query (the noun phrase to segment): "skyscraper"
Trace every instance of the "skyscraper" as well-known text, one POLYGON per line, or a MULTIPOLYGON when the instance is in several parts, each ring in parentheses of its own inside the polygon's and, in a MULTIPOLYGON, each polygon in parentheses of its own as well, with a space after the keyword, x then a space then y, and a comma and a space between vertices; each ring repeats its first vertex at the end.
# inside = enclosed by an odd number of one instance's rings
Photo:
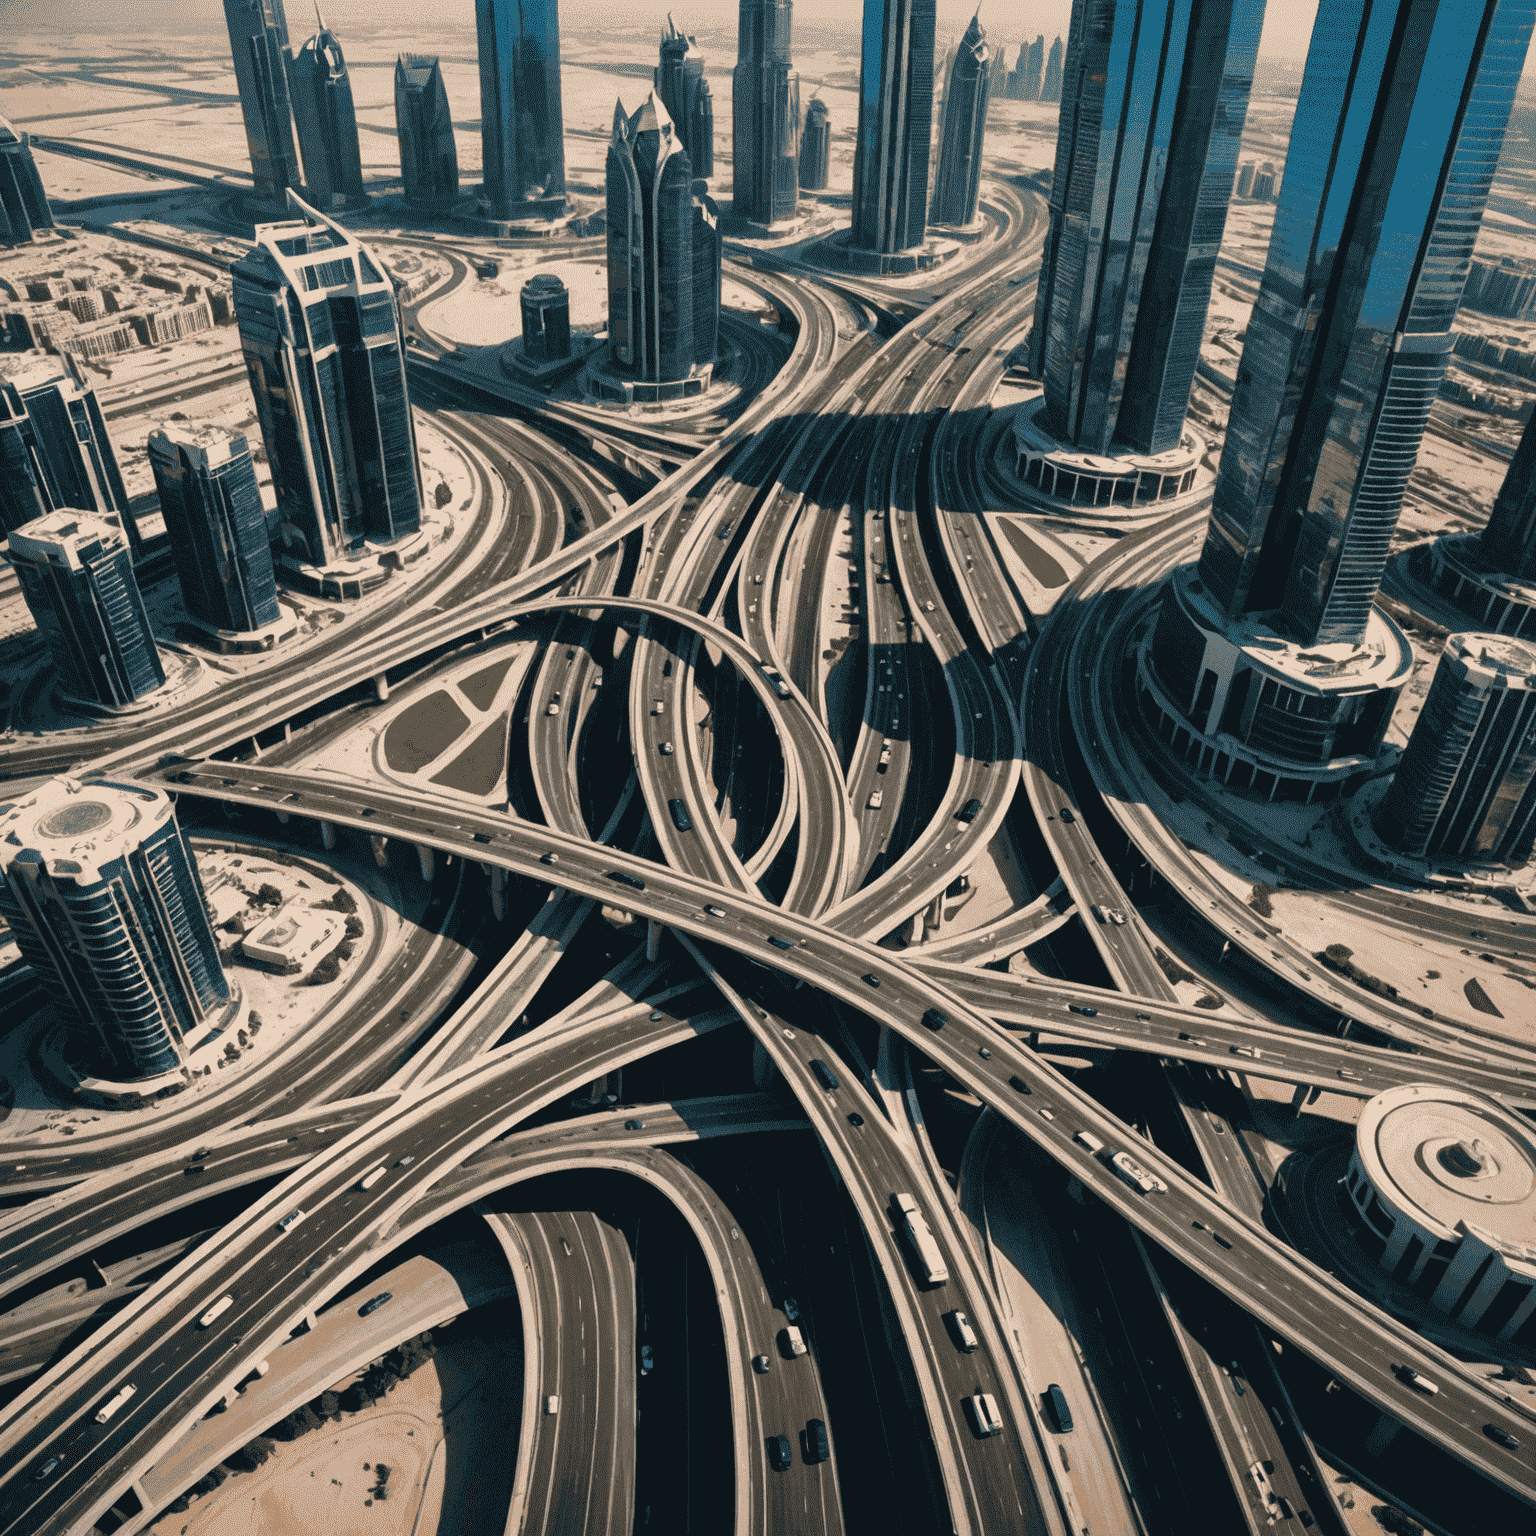
POLYGON ((653 93, 632 116, 617 102, 606 168, 610 352, 617 366, 649 384, 680 381, 713 355, 719 303, 719 221, 712 199, 694 194, 691 165, 665 109, 653 93))
POLYGON ((1263 14, 1263 0, 1147 0, 1120 5, 1074 0, 1067 73, 1072 89, 1061 110, 1046 240, 1031 343, 1031 364, 1044 385, 1047 423, 1058 438, 1084 451, 1105 455, 1117 437, 1144 455, 1164 452, 1180 442, 1233 181, 1263 14))
POLYGON ((395 73, 395 109, 406 200, 426 208, 449 209, 459 200, 459 176, 453 125, 439 60, 436 56, 400 54, 395 73))
POLYGON ((94 390, 70 356, 40 358, 26 357, 0 365, 0 377, 11 385, 0 405, 0 463, 17 466, 15 478, 8 474, 0 480, 0 520, 10 529, 43 512, 70 509, 83 513, 116 514, 135 557, 141 548, 118 463, 94 390))
POLYGON ((708 84, 704 76, 704 58, 694 38, 678 31, 669 14, 667 29, 661 34, 659 67, 654 71, 654 85, 672 120, 691 162, 694 177, 706 179, 713 174, 713 106, 708 84))
POLYGON ((829 172, 830 148, 830 122, 828 110, 820 98, 816 96, 807 106, 803 127, 798 179, 801 190, 819 191, 826 189, 829 172))
POLYGON ((1034 102, 1040 98, 1044 60, 1044 39, 1042 33, 1031 43, 1021 57, 1022 87, 1021 99, 1034 102))
POLYGON ((888 254, 922 244, 926 228, 933 97, 935 0, 864 0, 859 109, 854 171, 851 243, 862 250, 888 254))
POLYGON ((738 23, 738 60, 733 73, 733 212, 736 217, 764 225, 794 216, 798 196, 799 82, 791 63, 791 0, 740 0, 738 23))
POLYGON ((482 111, 483 196, 488 217, 494 220, 552 219, 564 212, 566 194, 561 84, 558 0, 475 0, 482 111))
POLYGON ((180 831, 168 794, 146 785, 55 778, 6 808, 0 819, 0 905, 20 948, 55 1007, 94 1028, 107 1059, 97 1065, 124 1078, 147 1079, 179 1071, 187 1054, 186 1036, 230 999, 193 853, 180 831))
POLYGON ((1213 599, 1233 615, 1276 610, 1278 626, 1300 642, 1357 644, 1365 632, 1410 473, 1451 349, 1451 330, 1536 13, 1534 0, 1333 0, 1312 37, 1266 269, 1243 351, 1199 574, 1213 599))
POLYGON ((1045 66, 1038 99, 1044 102, 1056 102, 1061 100, 1063 85, 1063 46, 1061 37, 1057 36, 1052 43, 1045 66))
POLYGON ((974 220, 978 202, 983 140, 992 73, 988 64, 992 56, 977 14, 973 16, 960 45, 946 83, 943 101, 940 154, 932 210, 933 223, 964 226, 974 220))
POLYGON ((28 135, 18 133, 4 117, 0 117, 0 245, 24 243, 31 240, 35 231, 53 227, 53 221, 47 197, 37 170, 28 135))
POLYGON ((114 524, 69 510, 52 512, 10 533, 9 551, 24 597, 62 683, 71 696, 109 708, 123 706, 163 685, 165 678, 127 548, 114 524))
POLYGON ((390 542, 419 528, 421 495, 398 304, 393 285, 359 241, 290 192, 289 201, 301 219, 256 227, 256 247, 232 269, 234 303, 242 345, 272 475, 285 544, 301 549, 304 561, 322 567, 359 549, 366 538, 390 542))
POLYGON ((317 20, 322 28, 293 55, 289 69, 293 114, 303 158, 306 194, 317 207, 330 208, 348 202, 367 202, 362 177, 359 140, 350 79, 339 41, 320 19, 317 4, 317 20))
POLYGON ((572 356, 568 291, 563 282, 552 273, 535 275, 523 286, 520 295, 524 356, 533 361, 542 363, 568 359, 572 356))
POLYGON ((1463 633, 1450 637, 1438 663, 1429 692, 1396 773, 1374 816, 1375 826, 1388 843, 1413 857, 1527 862, 1536 841, 1536 645, 1504 636, 1463 633))
POLYGON ((186 608, 193 617, 215 630, 252 631, 277 622, 280 615, 265 515, 246 436, 214 426, 170 422, 150 434, 148 452, 186 608))
POLYGON ((286 190, 300 186, 302 180, 293 129, 286 60, 288 36, 282 0, 224 0, 224 11, 230 40, 256 195, 265 201, 281 203, 286 190))
POLYGON ((1479 541, 1479 554, 1490 569, 1526 579, 1536 579, 1536 417, 1525 429, 1479 541))

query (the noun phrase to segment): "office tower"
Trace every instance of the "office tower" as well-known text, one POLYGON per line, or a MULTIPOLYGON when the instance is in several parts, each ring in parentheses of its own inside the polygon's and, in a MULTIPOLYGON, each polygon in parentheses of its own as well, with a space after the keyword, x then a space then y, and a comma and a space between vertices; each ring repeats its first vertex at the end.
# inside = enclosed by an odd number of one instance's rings
POLYGON ((35 431, 21 396, 12 382, 0 373, 0 537, 49 511, 52 503, 43 475, 35 431))
POLYGON ((0 117, 0 245, 18 244, 30 241, 36 231, 54 227, 50 208, 35 162, 28 134, 18 133, 4 117, 0 117))
MULTIPOLYGON (((991 49, 989 53, 987 68, 989 76, 989 95, 1000 98, 1004 95, 1007 72, 1002 49, 991 49)), ((946 92, 953 67, 953 61, 948 61, 944 78, 946 92)), ((963 39, 956 52, 963 53, 967 45, 963 39)), ((979 14, 972 19, 979 25, 979 14)))
POLYGON ((6 807, 0 819, 0 907, 25 957, 54 1006, 95 1029, 112 1069, 123 1078, 151 1078, 181 1070, 188 1049, 187 1038, 200 1023, 229 1003, 231 992, 219 960, 196 863, 165 791, 140 784, 58 778, 6 807))
POLYGON ((1046 423, 1058 439, 1082 451, 1106 455, 1117 438, 1142 454, 1158 454, 1179 445, 1231 191, 1263 15, 1263 0, 1146 0, 1114 7, 1097 0, 1074 0, 1067 74, 1073 88, 1061 108, 1047 235, 1030 346, 1032 369, 1044 384, 1046 423))
POLYGON ((337 37, 321 22, 321 29, 293 55, 289 69, 292 106, 305 172, 305 189, 310 201, 321 209, 367 201, 362 178, 359 140, 350 79, 337 37))
POLYGON ((713 353, 719 298, 719 253, 718 217, 712 199, 694 194, 691 167, 665 109, 653 93, 632 116, 617 103, 606 167, 610 352, 617 366, 648 383, 680 381, 713 353))
POLYGON ((791 0, 740 0, 738 23, 738 61, 733 72, 733 212, 736 217, 764 225, 794 216, 798 192, 799 83, 791 62, 791 0))
POLYGON ((1309 52, 1265 274, 1243 351, 1199 574, 1212 599, 1233 617, 1274 610, 1276 625, 1303 644, 1357 644, 1364 634, 1423 432, 1452 347, 1451 330, 1536 13, 1534 0, 1402 0, 1367 7, 1362 0, 1333 0, 1309 52), (1346 67, 1358 47, 1361 67, 1346 67))
POLYGON ((669 14, 667 29, 661 34, 659 67, 653 72, 656 91, 673 122, 684 148, 689 156, 695 178, 707 178, 713 174, 713 107, 708 85, 704 77, 704 58, 694 38, 678 31, 669 14))
POLYGON ((558 0, 475 0, 482 110, 483 199, 487 216, 493 220, 552 219, 563 214, 566 194, 560 63, 558 0))
POLYGON ((1061 37, 1057 36, 1052 43, 1044 69, 1042 82, 1038 99, 1044 102, 1058 102, 1062 99, 1063 79, 1063 46, 1061 37))
POLYGON ((214 426, 172 422, 150 433, 148 452, 186 608, 193 618, 213 629, 237 632, 253 631, 279 621, 280 613, 265 515, 246 436, 214 426))
POLYGON ((943 100, 940 154, 932 210, 932 222, 950 225, 967 225, 976 217, 986 114, 993 72, 988 67, 991 54, 977 15, 973 15, 946 82, 943 100))
POLYGON ((1439 661, 1427 697, 1392 782, 1377 807, 1373 823, 1386 842, 1412 857, 1526 863, 1536 837, 1536 644, 1504 636, 1460 633, 1449 638, 1439 661))
POLYGON ((223 0, 256 194, 262 200, 281 204, 286 190, 300 186, 302 180, 293 129, 286 60, 288 37, 282 0, 223 0))
POLYGON ((1528 580, 1536 579, 1536 417, 1525 429, 1479 541, 1479 555, 1490 569, 1528 580))
POLYGON ((1022 83, 1022 100, 1035 101, 1040 99, 1044 64, 1044 35, 1038 35, 1021 59, 1022 83))
POLYGON ((926 225, 933 96, 935 0, 864 0, 860 93, 854 172, 851 243, 860 249, 891 254, 923 243, 926 225))
POLYGON ((1254 200, 1264 202, 1270 201, 1274 198, 1276 173, 1274 165, 1270 162, 1265 162, 1256 170, 1251 183, 1251 195, 1254 200))
POLYGON ((73 697, 108 708, 123 706, 163 685, 165 678, 128 550, 116 525, 82 512, 65 510, 51 512, 11 532, 8 553, 29 609, 66 691, 73 697))
POLYGON ((524 356, 533 362, 551 362, 567 359, 572 355, 568 291, 559 277, 547 273, 536 276, 523 285, 520 296, 524 356))
POLYGON ((22 414, 0 419, 0 461, 28 464, 31 474, 0 485, 0 518, 8 529, 19 526, 26 512, 72 509, 84 513, 115 514, 136 557, 142 549, 116 457, 94 390, 68 354, 59 357, 23 358, 0 364, 0 376, 14 388, 13 413, 18 405, 22 414))
POLYGON ((285 543, 301 550, 307 562, 322 567, 359 549, 366 538, 389 542, 419 528, 421 495, 398 304, 393 284, 358 240, 290 192, 289 201, 301 219, 256 227, 256 247, 232 268, 234 303, 241 340, 271 471, 285 543))
POLYGON ((828 109, 818 96, 808 104, 803 125, 798 179, 801 190, 819 191, 826 189, 829 172, 830 146, 830 122, 828 109))
POLYGON ((1251 196, 1255 172, 1255 166, 1251 161, 1242 165, 1238 174, 1235 196, 1246 199, 1251 196))
POLYGON ((453 125, 439 60, 436 56, 400 54, 395 73, 395 109, 406 200, 425 208, 450 209, 459 199, 458 167, 453 125))

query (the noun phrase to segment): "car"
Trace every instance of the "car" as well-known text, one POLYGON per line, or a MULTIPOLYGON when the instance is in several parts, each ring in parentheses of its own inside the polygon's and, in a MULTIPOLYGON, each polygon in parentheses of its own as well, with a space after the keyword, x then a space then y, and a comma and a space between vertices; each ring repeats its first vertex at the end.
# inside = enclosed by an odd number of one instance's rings
POLYGON ((669 740, 663 740, 658 745, 658 750, 661 756, 670 756, 674 754, 674 748, 673 743, 669 740))
POLYGON ((779 1344, 781 1352, 786 1358, 797 1358, 806 1354, 808 1350, 799 1327, 791 1325, 781 1330, 779 1336, 779 1344))
POLYGON ((221 1297, 206 1311, 199 1317, 197 1326, 201 1329, 206 1329, 225 1311, 233 1304, 233 1295, 226 1294, 221 1297))
POLYGON ((1511 1450, 1518 1449, 1519 1445, 1518 1439, 1498 1425, 1490 1423, 1483 1426, 1484 1434, 1506 1448, 1511 1450))
POLYGON ((648 1344, 643 1344, 640 1349, 639 1356, 639 1368, 642 1375, 649 1374, 654 1367, 654 1360, 652 1346, 648 1344))
POLYGON ((839 1086, 839 1080, 825 1061, 819 1058, 812 1058, 809 1064, 811 1071, 823 1088, 829 1092, 836 1091, 839 1086))
POLYGON ((861 1127, 865 1124, 863 1116, 856 1112, 851 1112, 847 1117, 850 1124, 855 1128, 861 1127))
POLYGON ((767 941, 770 945, 782 951, 791 951, 795 946, 793 941, 776 935, 769 935, 767 941))
POLYGON ((1489 935, 1485 932, 1481 930, 1469 930, 1469 938, 1476 941, 1489 941, 1489 935))
POLYGON ((1054 1113, 1050 1110, 1042 1106, 1037 1110, 1041 1117, 1048 1121, 1053 1121, 1055 1117, 1054 1113))
POLYGON ((416 1161, 415 1155, 411 1154, 407 1154, 398 1160, 396 1166, 401 1168, 408 1167, 416 1161))
POLYGON ((666 708, 665 701, 661 699, 655 699, 650 713, 654 716, 664 716, 666 712, 666 708))
POLYGON ((1109 921, 1116 926, 1124 926, 1127 920, 1125 914, 1121 908, 1106 908, 1109 921))
POLYGON ((882 770, 888 767, 891 758, 892 746, 889 739, 885 739, 882 744, 877 767, 882 770))
POLYGON ((606 878, 634 889, 645 890, 645 884, 644 880, 625 871, 619 870, 614 870, 606 873, 606 878))
POLYGON ((1070 1408, 1060 1386, 1055 1383, 1050 1383, 1045 1394, 1045 1404, 1057 1432, 1064 1434, 1073 1431, 1074 1423, 1070 1408))
POLYGON ((1096 1017, 1098 1012, 1096 1007, 1086 1005, 1068 1004, 1068 1011, 1074 1014, 1086 1017, 1096 1017))
POLYGON ((1008 1084, 1016 1091, 1025 1095, 1031 1095, 1033 1090, 1027 1082, 1018 1075, 1011 1075, 1008 1084))
POLYGON ((930 613, 935 611, 936 605, 932 600, 928 600, 923 603, 923 610, 930 613))
POLYGON ((881 985, 880 978, 873 973, 865 973, 861 979, 872 988, 877 988, 881 985))
POLYGON ((360 1307, 358 1313, 359 1317, 365 1317, 380 1309, 392 1299, 392 1292, 383 1292, 371 1298, 360 1307))
POLYGON ((546 1416, 554 1416, 558 1414, 560 1405, 560 1399, 558 1395, 550 1395, 545 1398, 544 1412, 546 1416))
POLYGON ((767 1436, 767 1446, 770 1465, 775 1471, 786 1471, 794 1464, 790 1439, 781 1433, 767 1436))
POLYGON ((541 856, 540 862, 546 865, 556 865, 559 861, 559 854, 553 851, 548 851, 541 856))
POLYGON ((490 835, 482 831, 477 831, 472 834, 473 838, 477 843, 486 844, 491 843, 492 839, 490 835))
POLYGON ((977 1337, 965 1313, 958 1309, 944 1314, 944 1320, 956 1342, 957 1348, 966 1353, 974 1352, 978 1346, 977 1337))
POLYGON ((771 1357, 766 1354, 758 1354, 752 1358, 753 1369, 757 1374, 764 1375, 769 1373, 771 1369, 771 1357))
POLYGON ((206 1165, 201 1163, 190 1163, 185 1167, 183 1171, 185 1175, 191 1175, 200 1174, 206 1172, 206 1165))
POLYGON ((33 1480, 39 1482, 45 1481, 56 1473, 65 1462, 67 1458, 62 1455, 56 1455, 47 1459, 33 1474, 33 1480))
POLYGON ((682 800, 678 798, 673 798, 668 801, 669 812, 677 830, 685 832, 692 829, 691 819, 682 800))
POLYGON ((807 1422, 804 1434, 805 1459, 808 1465, 827 1461, 830 1457, 830 1452, 826 1427, 822 1419, 814 1418, 807 1422))
POLYGON ((992 1053, 989 1048, 983 1046, 978 1049, 978 1055, 985 1060, 990 1060, 992 1057, 992 1053))
POLYGON ((625 1130, 638 1131, 645 1129, 643 1120, 637 1119, 627 1119, 624 1123, 625 1130))
POLYGON ((650 1022, 660 1022, 665 1016, 664 1010, 659 1009, 653 1009, 649 1016, 650 1022))
POLYGON ((957 813, 957 819, 966 823, 973 822, 982 809, 981 801, 977 798, 973 797, 966 802, 957 813))
POLYGON ((728 540, 732 535, 734 531, 734 522, 728 521, 720 527, 717 537, 722 540, 728 540))
POLYGON ((1401 1381, 1423 1394, 1431 1396, 1437 1395, 1440 1389, 1438 1383, 1422 1375, 1415 1369, 1407 1365, 1394 1367, 1401 1381))
POLYGON ((1262 1051, 1258 1047, 1243 1045, 1232 1045, 1229 1049, 1231 1054, 1242 1056, 1252 1059, 1262 1059, 1262 1051))
POLYGON ((552 717, 560 715, 560 703, 551 701, 547 706, 544 712, 546 716, 552 717))
POLYGON ((1234 1244, 1222 1234, 1212 1230, 1211 1235, 1216 1242, 1225 1249, 1231 1250, 1234 1244))
POLYGON ((1059 809, 1061 819, 1064 823, 1071 824, 1075 823, 1076 817, 1069 807, 1063 807, 1059 809))
POLYGON ((1151 1015, 1145 1012, 1138 1012, 1135 1016, 1136 1022, 1151 1022, 1151 1015))
POLYGON ((703 908, 704 913, 713 917, 720 918, 724 918, 728 915, 725 909, 713 904, 706 904, 703 908))
POLYGON ((881 808, 883 804, 883 789, 877 788, 873 790, 868 798, 866 808, 870 810, 877 810, 881 808))
POLYGON ((1003 1423, 994 1398, 991 1394, 978 1392, 965 1399, 965 1406, 972 1423, 974 1431, 979 1438, 987 1438, 1000 1435, 1003 1429, 1003 1423))
POLYGON ((1208 1043, 1204 1038, 1193 1036, 1184 1031, 1180 1031, 1178 1037, 1180 1041, 1198 1046, 1204 1046, 1208 1043))
POLYGON ((295 1209, 284 1216, 278 1224, 279 1231, 285 1233, 305 1219, 306 1212, 301 1209, 295 1209))
POLYGON ((922 1023, 930 1030, 938 1030, 949 1024, 948 1016, 940 1010, 934 1007, 929 1007, 922 1016, 922 1023))

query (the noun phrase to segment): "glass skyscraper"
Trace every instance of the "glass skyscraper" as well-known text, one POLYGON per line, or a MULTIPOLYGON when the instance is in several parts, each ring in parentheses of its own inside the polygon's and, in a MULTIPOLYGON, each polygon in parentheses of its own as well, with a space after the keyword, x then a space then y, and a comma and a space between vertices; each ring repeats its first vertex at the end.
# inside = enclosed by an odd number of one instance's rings
POLYGON ((134 556, 141 550, 118 463, 94 390, 70 355, 56 357, 23 356, 0 366, 0 394, 0 500, 0 522, 9 530, 43 513, 62 510, 116 515, 134 556))
POLYGON ((1536 841, 1536 645, 1504 636, 1465 633, 1451 636, 1438 663, 1429 692, 1396 773, 1374 816, 1375 826, 1387 842, 1414 857, 1527 862, 1536 841))
POLYGON ((280 615, 266 520, 247 440, 243 434, 204 424, 170 423, 152 432, 148 441, 148 453, 186 608, 193 617, 216 630, 252 631, 277 622, 280 615))
POLYGON ((680 31, 669 16, 667 29, 660 35, 660 63, 654 73, 654 83, 658 94, 672 119, 690 159, 694 177, 708 179, 713 173, 713 109, 711 93, 704 75, 704 58, 694 38, 680 31))
POLYGON ((53 227, 53 219, 27 135, 18 133, 5 117, 0 117, 0 245, 28 242, 36 231, 53 227))
POLYGON ((389 541, 415 531, 420 524, 421 494, 398 304, 393 284, 355 237, 289 193, 290 204, 306 218, 256 227, 256 247, 232 269, 234 307, 264 443, 270 461, 284 543, 301 551, 303 560, 322 567, 360 549, 366 539, 389 541))
POLYGON ((395 105, 404 191, 407 200, 420 206, 442 209, 452 208, 459 198, 459 175, 453 125, 439 60, 436 56, 402 54, 397 59, 395 75, 395 105))
POLYGON ((180 1071, 186 1054, 186 1036, 230 1000, 230 987, 220 964, 195 859, 179 828, 169 796, 152 786, 104 781, 81 782, 65 778, 50 781, 0 813, 0 910, 49 999, 65 1014, 94 1027, 106 1056, 97 1067, 124 1078, 144 1079, 180 1071))
POLYGON ((487 215, 494 220, 557 218, 564 210, 566 195, 560 63, 558 0, 475 0, 482 113, 483 198, 487 215))
POLYGON ((1536 579, 1536 417, 1525 429, 1479 541, 1479 554, 1489 568, 1529 580, 1536 579))
POLYGON ((865 0, 862 27, 859 109, 854 169, 851 244, 863 250, 888 254, 921 245, 926 229, 933 101, 935 0, 865 0))
POLYGON ((803 125, 798 179, 801 190, 819 191, 826 189, 829 172, 830 148, 830 121, 828 109, 820 98, 816 96, 807 106, 803 125))
POLYGON ((1057 437, 1083 451, 1106 455, 1117 438, 1141 453, 1162 453, 1180 442, 1237 162, 1264 9, 1261 0, 1074 0, 1047 234, 1030 347, 1033 370, 1044 384, 1046 423, 1057 437))
POLYGON ((1274 611, 1276 625, 1302 643, 1358 643, 1365 630, 1421 438, 1451 350, 1451 331, 1536 14, 1534 0, 1328 0, 1318 14, 1297 109, 1264 277, 1244 346, 1199 576, 1229 615, 1274 611))
POLYGON ((1063 44, 1059 34, 1052 43, 1044 69, 1042 81, 1038 99, 1044 102, 1053 102, 1061 100, 1063 87, 1063 44))
POLYGON ((73 511, 54 511, 10 533, 8 552, 26 602, 65 690, 76 698, 110 709, 126 705, 164 684, 165 676, 126 546, 115 524, 73 511))
POLYGON ((302 180, 294 135, 287 72, 288 34, 282 0, 223 0, 256 195, 266 201, 280 203, 287 189, 300 187, 302 180))
POLYGON ((733 212, 736 217, 765 225, 794 216, 798 198, 799 84, 791 59, 792 6, 789 0, 740 0, 738 20, 738 60, 733 73, 733 212))
POLYGON ((977 14, 973 16, 950 68, 943 99, 940 154, 932 209, 934 223, 967 225, 976 217, 983 143, 991 75, 989 66, 992 56, 977 14))
POLYGON ((292 55, 289 71, 293 114, 302 154, 307 195, 320 208, 367 201, 362 178, 359 141, 351 84, 342 50, 333 32, 324 27, 292 55))

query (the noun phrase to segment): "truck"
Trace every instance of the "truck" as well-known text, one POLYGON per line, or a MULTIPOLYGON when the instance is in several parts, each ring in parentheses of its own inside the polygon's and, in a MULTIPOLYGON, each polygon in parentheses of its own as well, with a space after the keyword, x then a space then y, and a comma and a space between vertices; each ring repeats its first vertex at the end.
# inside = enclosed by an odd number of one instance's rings
POLYGON ((901 1218, 903 1232, 915 1258, 918 1271, 929 1286, 937 1286, 947 1284, 949 1273, 940 1249, 915 1199, 909 1192, 897 1192, 891 1196, 893 1206, 901 1218))
POLYGON ((95 1414, 95 1421, 99 1424, 104 1424, 136 1394, 136 1387, 132 1384, 126 1384, 104 1402, 95 1414))
POLYGON ((1109 1161, 1115 1173, 1124 1181, 1144 1194, 1156 1192, 1166 1192, 1167 1187, 1164 1181, 1157 1177, 1148 1173, 1129 1157, 1126 1152, 1121 1151, 1114 1154, 1109 1161))
POLYGON ((226 1310, 233 1304, 233 1295, 226 1294, 220 1298, 199 1318, 198 1323, 199 1328, 206 1329, 226 1310))

